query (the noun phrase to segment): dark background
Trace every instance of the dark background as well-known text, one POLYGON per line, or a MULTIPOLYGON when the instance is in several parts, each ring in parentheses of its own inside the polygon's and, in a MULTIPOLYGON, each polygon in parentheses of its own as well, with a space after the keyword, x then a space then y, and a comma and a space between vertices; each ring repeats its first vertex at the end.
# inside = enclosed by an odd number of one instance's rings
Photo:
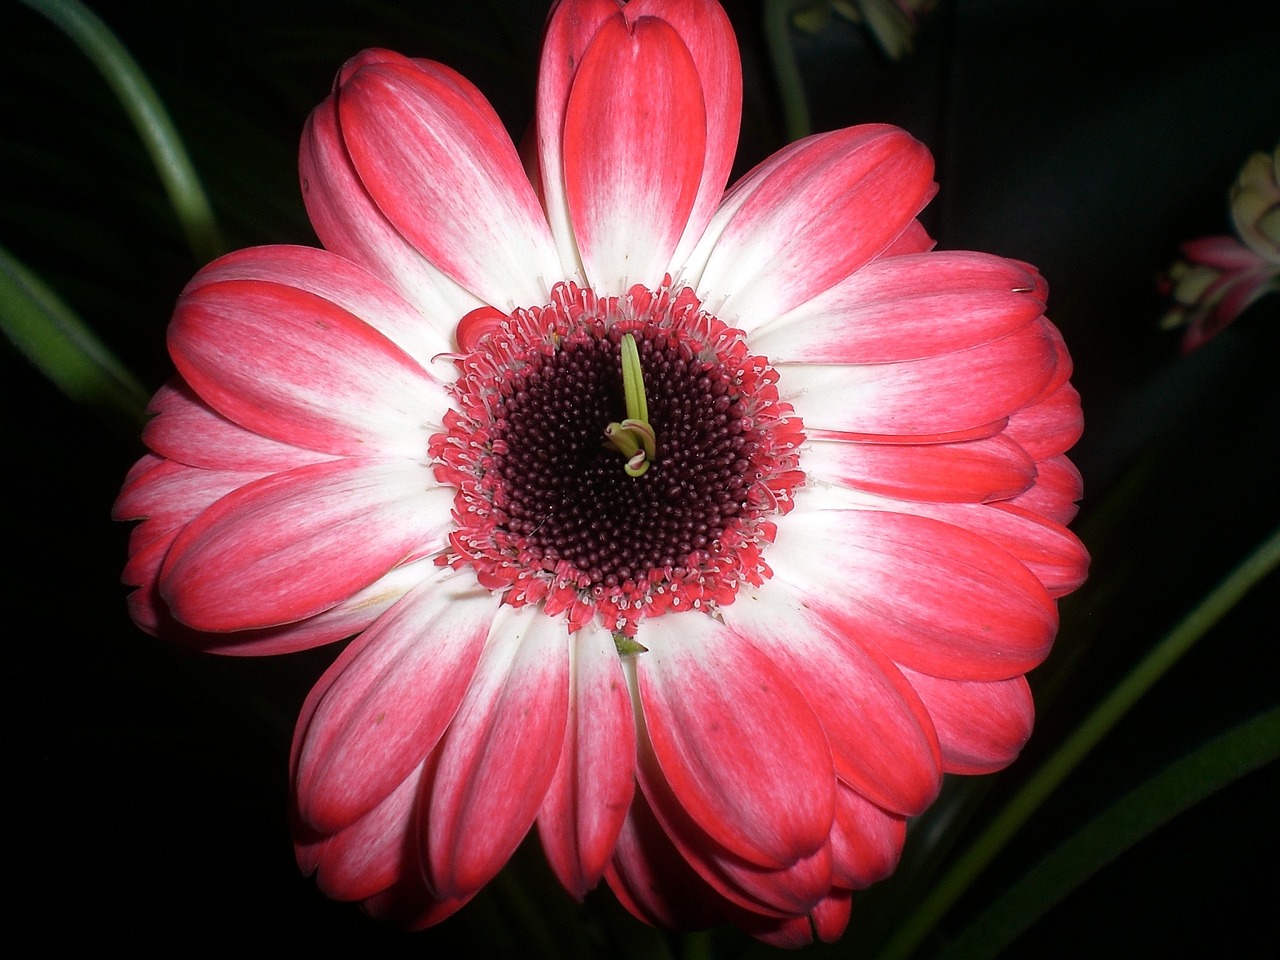
MULTIPOLYGON (((934 150, 941 191, 924 218, 942 248, 985 250, 1034 262, 1051 283, 1051 314, 1072 348, 1087 430, 1073 457, 1086 476, 1086 503, 1077 527, 1095 554, 1092 582, 1065 603, 1059 649, 1032 681, 1040 690, 1040 726, 1021 763, 987 785, 989 803, 1004 797, 1154 642, 1278 524, 1280 296, 1264 299, 1200 353, 1182 358, 1177 335, 1157 327, 1166 305, 1155 284, 1185 239, 1230 231, 1225 194, 1249 152, 1273 150, 1280 135, 1280 3, 943 1, 925 18, 913 55, 891 63, 858 27, 836 20, 818 36, 794 36, 817 131, 868 121, 899 123, 934 150)), ((309 686, 333 656, 328 650, 262 661, 190 656, 138 632, 127 619, 119 578, 128 530, 108 520, 112 501, 140 447, 64 397, 6 343, 2 356, 8 481, 5 686, 7 929, 53 948, 113 947, 144 955, 227 955, 244 948, 377 956, 522 955, 514 888, 503 885, 439 929, 411 936, 385 928, 322 896, 294 867, 285 819, 285 768, 293 718, 309 686)), ((369 0, 141 4, 103 0, 92 5, 138 59, 168 107, 211 194, 230 248, 277 241, 315 243, 298 198, 295 145, 303 122, 346 57, 371 44, 448 62, 480 86, 517 136, 529 122, 543 4, 518 2, 375 3, 369 0)), ((176 293, 197 268, 131 127, 88 61, 44 19, 12 0, 0 0, 0 42, 7 82, 0 85, 0 244, 42 276, 154 390, 170 373, 162 336, 176 293)), ((1007 957, 1274 956, 1280 786, 1274 764, 1245 777, 1143 841, 1049 913, 1009 948, 1007 957)), ((1276 577, 1262 583, 1143 700, 1029 824, 945 923, 944 935, 1110 801, 1217 733, 1278 703, 1276 577)), ((738 174, 786 142, 757 1, 727 2, 743 52, 747 98, 738 174)), ((617 917, 606 895, 579 909, 555 894, 537 909, 623 948, 648 942, 642 928, 617 917)), ((858 955, 891 892, 860 898, 849 937, 829 955, 858 955)), ((718 956, 736 956, 743 941, 724 931, 712 941, 718 956)))

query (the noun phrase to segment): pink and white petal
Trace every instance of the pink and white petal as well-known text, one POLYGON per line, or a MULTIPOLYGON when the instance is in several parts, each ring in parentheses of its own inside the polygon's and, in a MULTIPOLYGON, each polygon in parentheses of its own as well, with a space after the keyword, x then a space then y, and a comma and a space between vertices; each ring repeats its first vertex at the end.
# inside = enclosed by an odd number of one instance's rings
POLYGON ((569 713, 558 767, 538 813, 537 823, 542 844, 552 870, 571 895, 580 900, 597 884, 608 865, 634 792, 635 732, 630 694, 611 632, 592 624, 577 631, 569 638, 571 661, 569 713))
POLYGON ((638 721, 638 747, 637 778, 643 794, 663 829, 680 854, 714 892, 738 909, 774 917, 805 914, 830 886, 832 866, 831 847, 827 838, 816 851, 795 857, 793 861, 780 867, 764 866, 747 860, 727 849, 698 825, 675 793, 655 757, 648 729, 642 717, 638 721))
POLYGON ((430 429, 439 425, 450 402, 444 386, 383 335, 356 316, 308 292, 264 281, 224 281, 198 287, 182 295, 169 328, 169 348, 178 370, 195 392, 217 412, 253 432, 301 447, 335 455, 423 457, 430 429))
POLYGON ((618 295, 637 282, 654 288, 669 270, 675 249, 685 230, 701 180, 707 128, 698 70, 680 37, 665 21, 644 17, 629 24, 618 15, 605 21, 596 33, 575 75, 564 118, 564 178, 570 219, 588 282, 599 294, 618 295))
POLYGON ((1083 584, 1088 572, 1089 556, 1081 541, 1063 525, 1018 506, 1006 503, 981 505, 971 504, 911 504, 898 502, 885 508, 931 517, 975 533, 1008 552, 1036 575, 1050 595, 1056 598, 1072 592, 1083 584))
POLYGON ((822 616, 805 607, 799 596, 783 584, 771 582, 761 589, 741 595, 723 614, 732 632, 749 639, 793 679, 821 723, 831 751, 836 775, 874 802, 901 815, 917 815, 936 798, 941 782, 941 754, 929 715, 912 688, 888 657, 848 636, 836 635, 822 616))
POLYGON ((387 59, 365 63, 346 76, 338 95, 338 119, 344 144, 360 183, 395 228, 435 266, 481 300, 502 309, 545 303, 550 287, 562 273, 546 218, 522 167, 517 151, 492 108, 482 108, 479 95, 460 91, 466 80, 436 64, 387 59))
POLYGON ((776 579, 788 584, 831 623, 829 628, 876 647, 897 663, 939 676, 969 679, 1003 679, 1025 673, 1046 657, 1057 628, 1057 607, 1038 579, 1009 553, 982 537, 930 518, 870 509, 844 508, 832 497, 806 489, 797 494, 797 506, 778 527, 778 536, 767 557, 776 579))
POLYGON ((1069 383, 1061 386, 1051 394, 1026 407, 1011 413, 1005 434, 1020 445, 1037 461, 1043 461, 1066 452, 1079 440, 1083 430, 1083 418, 1079 393, 1069 383))
POLYGON ((713 304, 719 316, 749 333, 766 320, 786 312, 829 288, 884 251, 914 219, 933 193, 933 163, 926 148, 897 127, 867 125, 810 137, 751 181, 751 189, 739 206, 722 207, 710 227, 715 242, 696 286, 702 299, 713 304), (714 222, 727 213, 727 224, 714 222))
POLYGON ((862 365, 778 363, 779 389, 809 428, 889 435, 948 433, 1000 420, 1036 397, 1054 374, 1057 360, 1052 337, 1038 324, 1029 324, 1007 337, 955 353, 896 363, 862 365))
POLYGON ((177 619, 199 630, 230 631, 276 626, 312 616, 339 604, 401 564, 436 549, 451 523, 452 489, 436 485, 427 465, 408 461, 336 460, 307 466, 252 482, 221 498, 182 531, 172 548, 160 576, 160 592, 177 619))
POLYGON ((622 9, 629 22, 651 15, 672 25, 689 51, 699 76, 706 117, 705 157, 697 195, 683 236, 672 259, 673 266, 681 265, 700 238, 723 195, 734 162, 741 120, 742 92, 741 62, 733 28, 720 3, 715 0, 635 0, 622 9))
POLYGON ((384 281, 356 263, 328 251, 311 247, 278 245, 253 248, 228 254, 201 270, 186 287, 187 291, 212 283, 230 280, 244 280, 274 283, 308 292, 359 318, 384 335, 425 369, 433 369, 439 378, 444 378, 452 365, 432 363, 434 358, 453 349, 452 323, 459 314, 449 313, 427 316, 384 281))
POLYGON ((887 363, 947 354, 1007 336, 1037 319, 1043 312, 1043 300, 1035 296, 1035 272, 1019 262, 972 252, 931 252, 880 258, 867 264, 832 287, 751 331, 752 347, 775 362, 840 363, 887 363))
POLYGON ((762 866, 783 867, 819 849, 825 841, 831 824, 834 777, 830 750, 818 719, 784 669, 761 653, 750 640, 734 633, 699 610, 647 620, 638 638, 649 650, 635 660, 637 692, 657 762, 681 806, 706 833, 734 854, 762 866))
POLYGON ((259 475, 329 459, 329 455, 273 440, 245 428, 221 416, 200 399, 180 377, 175 377, 170 383, 163 385, 151 400, 147 411, 153 415, 143 430, 143 442, 151 449, 165 458, 194 466, 223 471, 244 471, 259 475))
POLYGON ((832 832, 833 858, 833 881, 836 885, 853 889, 863 889, 889 876, 896 868, 906 837, 906 818, 883 810, 846 784, 838 783, 835 821, 832 832))
POLYGON ((568 716, 569 660, 564 623, 546 616, 538 606, 516 608, 503 606, 492 624, 488 642, 472 683, 440 745, 437 766, 428 803, 427 874, 432 889, 443 899, 466 897, 491 880, 511 856, 532 825, 556 771, 568 716))
POLYGON ((454 717, 475 672, 499 601, 468 573, 434 566, 431 574, 346 649, 318 682, 299 721, 293 764, 296 807, 302 822, 317 833, 332 833, 353 824, 383 802, 435 746, 454 717))
POLYGON ((1083 480, 1079 470, 1065 455, 1059 455, 1036 463, 1037 475, 1035 485, 1009 500, 1010 504, 1040 515, 1063 525, 1070 523, 1077 514, 1080 500, 1083 496, 1083 480))
POLYGON ((175 638, 188 646, 208 652, 232 656, 262 656, 296 652, 354 636, 367 628, 430 574, 434 566, 433 559, 423 559, 396 567, 369 586, 329 609, 300 621, 262 629, 229 633, 207 633, 191 630, 174 621, 165 635, 170 636, 174 628, 180 628, 186 635, 175 638))
MULTIPOLYGON (((184 526, 223 496, 261 478, 263 472, 202 469, 162 458, 153 454, 145 454, 131 469, 112 509, 112 518, 118 520, 144 520, 131 533, 131 554, 138 547, 155 539, 172 538, 184 526)), ((126 567, 125 583, 142 582, 131 575, 126 567)))
MULTIPOLYGON (((456 319, 482 304, 481 300, 431 263, 387 219, 360 182, 346 152, 338 120, 337 97, 332 95, 312 112, 305 125, 300 150, 300 177, 304 203, 314 229, 325 249, 363 266, 405 297, 439 336, 448 339, 456 319)), ((357 63, 381 54, 397 57, 384 51, 368 51, 353 59, 357 63)))
POLYGON ((980 502, 1009 498, 1029 489, 1036 480, 1036 463, 1017 445, 1003 435, 953 443, 895 444, 810 440, 802 451, 804 473, 815 482, 833 482, 886 496, 923 501, 980 502))
POLYGON ((1030 737, 1034 721, 1034 704, 1029 686, 1024 676, 998 681, 971 681, 937 678, 903 668, 903 673, 912 684, 930 712, 941 743, 946 773, 982 775, 1000 770, 1012 763, 1030 737))
POLYGON ((383 801, 352 824, 313 844, 295 844, 300 866, 304 874, 316 873, 317 887, 332 899, 348 901, 364 900, 386 890, 407 876, 416 875, 420 868, 415 851, 416 806, 423 778, 424 764, 420 764, 383 801))

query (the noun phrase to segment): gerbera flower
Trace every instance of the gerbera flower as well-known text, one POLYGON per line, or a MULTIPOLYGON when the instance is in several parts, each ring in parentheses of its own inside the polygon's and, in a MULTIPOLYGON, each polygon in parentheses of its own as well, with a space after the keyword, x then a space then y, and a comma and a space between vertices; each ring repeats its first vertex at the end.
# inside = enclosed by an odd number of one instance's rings
POLYGON ((283 653, 354 636, 304 704, 291 762, 298 859, 326 893, 418 927, 455 912, 496 874, 533 826, 562 884, 578 898, 604 878, 627 909, 650 923, 686 927, 731 921, 774 943, 835 938, 846 924, 851 893, 893 870, 908 818, 929 805, 945 772, 984 773, 1011 762, 1030 732, 1033 708, 1024 674, 1046 656, 1057 626, 1055 599, 1082 582, 1087 556, 1068 530, 1081 479, 1065 456, 1082 423, 1063 340, 1044 315, 1045 283, 1029 265, 980 253, 938 253, 915 218, 935 190, 928 150, 892 126, 863 126, 814 136, 778 152, 725 193, 741 110, 740 62, 729 21, 713 0, 564 0, 549 16, 526 163, 479 92, 446 66, 372 49, 352 58, 307 124, 301 147, 302 192, 324 250, 280 245, 236 252, 204 268, 182 293, 168 335, 178 377, 155 396, 147 444, 116 505, 119 518, 138 518, 125 574, 134 618, 145 629, 230 655, 283 653))

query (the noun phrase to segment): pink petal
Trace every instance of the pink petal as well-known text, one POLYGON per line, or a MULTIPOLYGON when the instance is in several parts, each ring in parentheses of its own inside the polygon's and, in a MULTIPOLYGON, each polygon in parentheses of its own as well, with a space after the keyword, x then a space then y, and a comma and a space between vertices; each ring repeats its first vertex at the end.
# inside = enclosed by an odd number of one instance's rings
POLYGON ((799 597, 780 583, 772 583, 740 598, 723 613, 731 631, 755 644, 793 680, 822 724, 831 750, 836 775, 872 801, 900 815, 918 815, 934 800, 941 783, 941 756, 930 718, 911 686, 889 659, 853 637, 833 632, 827 620, 805 606, 799 597))
POLYGON ((637 793, 621 830, 611 863, 605 874, 609 886, 621 904, 636 917, 651 924, 672 929, 699 929, 709 927, 723 919, 726 902, 710 888, 679 853, 659 823, 643 794, 637 793))
MULTIPOLYGON (((411 302, 429 325, 447 339, 456 319, 482 304, 481 300, 438 269, 395 228, 365 190, 351 164, 340 129, 336 96, 331 96, 314 110, 305 124, 300 150, 300 175, 303 197, 310 221, 324 248, 369 270, 411 302)), ((348 69, 385 57, 400 59, 398 55, 382 51, 366 51, 349 62, 348 69)), ((442 73, 448 70, 439 64, 433 66, 442 73)))
POLYGON ((483 301, 503 309, 546 303, 549 287, 562 273, 546 219, 521 165, 519 156, 497 117, 457 74, 433 64, 388 57, 364 62, 346 74, 338 96, 338 118, 344 145, 360 182, 397 231, 439 269, 483 301))
POLYGON ((872 803, 848 785, 840 782, 837 786, 836 817, 832 832, 834 881, 837 885, 853 889, 862 889, 889 876, 896 868, 905 841, 906 817, 889 813, 872 803))
POLYGON ((363 320, 390 340, 425 369, 432 369, 440 376, 448 375, 449 365, 431 365, 434 357, 453 349, 452 324, 456 314, 426 315, 385 282, 350 260, 327 251, 309 247, 280 245, 253 248, 228 254, 201 270, 186 288, 187 293, 207 284, 230 280, 246 280, 273 283, 310 293, 363 320))
POLYGON ((296 843, 300 868, 304 874, 317 873, 317 886, 329 897, 340 900, 362 900, 388 889, 404 877, 413 875, 419 870, 417 858, 413 855, 415 818, 414 812, 424 774, 421 764, 378 805, 353 823, 334 834, 312 844, 296 843))
POLYGON ((351 825, 384 801, 435 746, 458 708, 474 674, 498 601, 468 574, 437 567, 429 577, 353 642, 326 672, 310 696, 295 738, 294 776, 297 810, 303 822, 318 833, 331 833, 351 825))
POLYGON ((1081 541, 1061 524, 1012 504, 1000 503, 987 505, 961 504, 900 504, 888 508, 935 518, 973 532, 1009 552, 1037 576, 1051 596, 1060 597, 1073 591, 1083 584, 1088 572, 1089 556, 1081 541))
POLYGON ((951 432, 1000 420, 1038 396, 1054 373, 1057 362, 1053 336, 1039 324, 1031 324, 1002 339, 951 354, 897 363, 863 365, 821 364, 777 364, 780 390, 809 428, 869 434, 935 434, 951 432))
POLYGON ((653 286, 661 282, 688 220, 701 179, 707 129, 698 71, 680 36, 663 21, 644 17, 628 25, 622 16, 605 21, 590 44, 574 79, 564 120, 564 177, 569 214, 587 278, 598 293, 620 294, 634 282, 653 286))
POLYGON ((937 729, 946 772, 962 774, 983 774, 1001 770, 1014 760, 1030 736, 1034 720, 1034 706, 1030 689, 1024 677, 995 681, 969 681, 938 678, 904 669, 904 673, 925 703, 937 729))
POLYGON ((547 617, 538 607, 502 608, 491 629, 489 640, 474 680, 441 744, 429 804, 427 835, 429 880, 437 895, 445 899, 470 895, 490 880, 512 855, 532 824, 556 772, 568 714, 569 680, 568 640, 563 622, 547 617))
POLYGON ((217 412, 251 431, 294 445, 333 454, 353 456, 396 455, 418 458, 425 452, 429 426, 440 422, 449 402, 443 386, 390 341, 358 317, 306 291, 270 282, 245 280, 213 283, 190 289, 179 302, 169 329, 169 345, 177 368, 196 393, 217 412))
POLYGON ((1036 477, 1036 465, 1021 447, 1001 435, 956 443, 888 444, 810 440, 802 455, 802 468, 814 481, 829 481, 888 496, 925 501, 983 502, 1012 497, 1030 488, 1036 477))
POLYGON ((779 867, 765 866, 746 860, 724 847, 695 822, 661 770, 646 727, 642 725, 639 733, 637 774, 643 795, 650 805, 657 820, 682 857, 713 890, 735 908, 772 917, 805 914, 830 886, 832 865, 830 843, 826 839, 816 851, 802 855, 779 867))
POLYGON ((240 426, 217 413, 201 400, 181 378, 175 378, 156 393, 148 408, 153 415, 144 428, 143 441, 151 449, 162 456, 185 464, 225 471, 251 472, 257 475, 329 459, 328 455, 271 439, 240 426))
POLYGON ((452 489, 437 486, 425 464, 403 461, 340 461, 305 466, 248 484, 223 497, 191 523, 175 541, 160 578, 161 592, 176 618, 198 630, 229 631, 266 627, 299 620, 335 606, 427 547, 443 543, 444 532, 451 523, 452 489))
POLYGON ((1010 500, 1010 504, 1043 516, 1066 526, 1078 513, 1078 501, 1083 497, 1083 480, 1080 472, 1066 456, 1059 455, 1036 463, 1037 474, 1036 481, 1032 487, 1010 500))
POLYGON ((735 635, 701 611, 667 615, 647 621, 639 638, 650 650, 634 661, 639 695, 655 756, 680 805, 712 838, 748 861, 770 867, 784 866, 819 849, 825 841, 832 819, 832 760, 824 732, 803 696, 779 666, 761 654, 749 640, 735 635))
MULTIPOLYGON (((571 274, 578 261, 578 252, 569 219, 563 178, 565 114, 576 73, 593 38, 608 19, 621 15, 630 30, 642 17, 663 21, 673 27, 689 54, 698 77, 689 92, 700 91, 705 115, 705 149, 696 196, 688 215, 681 242, 668 262, 682 264, 693 244, 698 240, 722 194, 734 160, 741 110, 741 69, 734 32, 720 4, 711 0, 634 0, 621 8, 611 0, 576 0, 556 5, 549 20, 540 64, 537 115, 537 179, 566 272, 571 274)), ((646 131, 646 136, 655 130, 652 124, 646 131)))
POLYGON ((882 363, 925 358, 950 353, 1007 336, 1037 319, 1043 312, 1043 300, 1035 295, 1037 282, 1033 270, 1018 262, 983 254, 965 252, 932 252, 882 258, 871 262, 827 290, 751 332, 752 347, 776 362, 841 363, 882 363))
POLYGON ((1079 439, 1083 430, 1083 419, 1079 394, 1070 384, 1064 384, 1051 394, 1026 407, 1012 413, 1005 434, 1020 445, 1037 461, 1046 460, 1068 451, 1079 439))
POLYGON ((797 496, 797 506, 778 527, 778 537, 767 557, 775 575, 803 596, 805 603, 830 620, 831 628, 878 648, 896 662, 933 675, 967 679, 1003 679, 1024 673, 1039 663, 1048 652, 1057 628, 1057 608, 1037 578, 1010 554, 984 538, 933 519, 871 509, 823 508, 816 492, 806 489, 797 496))
POLYGON ((924 146, 896 127, 867 125, 815 136, 773 156, 737 185, 713 220, 704 243, 715 243, 697 286, 700 296, 714 305, 718 315, 747 331, 821 293, 882 252, 912 221, 933 193, 931 158, 924 146))
POLYGON ((560 881, 579 900, 600 880, 608 864, 634 791, 635 733, 630 695, 611 633, 596 626, 587 626, 571 637, 571 685, 568 720, 559 764, 538 815, 539 834, 550 865, 560 881))

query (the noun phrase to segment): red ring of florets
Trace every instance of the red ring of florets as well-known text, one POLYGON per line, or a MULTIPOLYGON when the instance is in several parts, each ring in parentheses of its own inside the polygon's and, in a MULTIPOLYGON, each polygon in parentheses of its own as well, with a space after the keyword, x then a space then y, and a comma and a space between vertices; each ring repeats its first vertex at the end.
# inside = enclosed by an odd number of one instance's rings
MULTIPOLYGON (((549 616, 564 614, 571 631, 596 618, 616 635, 634 636, 640 620, 669 611, 700 608, 709 613, 732 602, 741 582, 758 585, 771 574, 760 553, 777 532, 769 517, 790 511, 793 491, 805 480, 798 461, 803 429, 791 406, 778 398, 777 375, 764 358, 751 355, 742 333, 707 313, 691 289, 673 290, 669 277, 656 292, 637 285, 621 296, 601 297, 572 283, 557 283, 546 306, 516 309, 508 316, 486 308, 467 316, 458 326, 458 340, 465 352, 454 359, 460 372, 452 390, 456 406, 445 415, 445 431, 432 437, 428 446, 438 480, 458 488, 453 514, 457 526, 437 563, 473 567, 482 586, 499 591, 511 606, 540 602, 549 616), (661 370, 676 370, 683 382, 656 386, 703 391, 716 435, 724 440, 718 462, 732 473, 727 486, 705 494, 731 500, 712 504, 714 516, 724 515, 711 534, 682 539, 679 557, 664 548, 638 565, 603 571, 584 558, 573 561, 538 541, 512 505, 521 492, 505 473, 512 443, 509 412, 530 401, 530 384, 545 386, 568 350, 614 352, 625 333, 631 333, 642 346, 642 362, 661 353, 661 370)), ((661 482, 664 425, 655 420, 660 451, 652 477, 627 478, 632 483, 661 482)))

